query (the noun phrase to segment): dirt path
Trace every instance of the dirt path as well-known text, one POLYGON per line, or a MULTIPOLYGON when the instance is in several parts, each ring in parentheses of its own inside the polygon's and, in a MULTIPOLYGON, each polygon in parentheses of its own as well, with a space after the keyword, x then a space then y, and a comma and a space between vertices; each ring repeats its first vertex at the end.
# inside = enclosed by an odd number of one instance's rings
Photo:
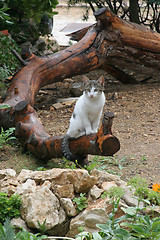
MULTIPOLYGON (((122 179, 127 180, 135 175, 147 178, 149 183, 160 182, 160 100, 160 83, 149 83, 141 85, 124 85, 118 82, 109 80, 109 76, 106 73, 102 72, 105 75, 106 81, 105 91, 106 97, 105 111, 112 111, 115 115, 115 117, 112 129, 114 134, 119 140, 121 144, 121 148, 112 161, 107 160, 104 167, 112 173, 120 175, 122 179)), ((46 131, 52 135, 60 135, 65 134, 69 123, 69 120, 73 110, 73 106, 66 106, 60 110, 56 110, 52 107, 57 98, 71 97, 69 89, 72 83, 81 79, 81 75, 71 79, 67 79, 62 83, 56 83, 43 88, 37 98, 37 102, 35 107, 46 129, 46 131)), ((33 169, 44 164, 40 160, 35 158, 31 155, 27 156, 21 152, 17 150, 13 150, 13 151, 2 154, 8 157, 4 160, 1 154, 0 157, 0 169, 8 167, 11 167, 18 171, 25 167, 33 169)), ((88 76, 92 79, 98 78, 101 74, 101 71, 95 71, 88 74, 88 76)), ((90 160, 94 157, 90 156, 90 160)), ((53 158, 50 162, 54 162, 53 158)))

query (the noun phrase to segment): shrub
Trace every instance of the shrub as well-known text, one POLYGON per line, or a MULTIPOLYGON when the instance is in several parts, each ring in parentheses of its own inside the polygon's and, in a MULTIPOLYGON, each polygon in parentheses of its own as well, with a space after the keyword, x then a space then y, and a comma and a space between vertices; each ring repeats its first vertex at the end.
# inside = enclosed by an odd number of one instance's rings
POLYGON ((17 195, 13 195, 9 198, 8 198, 6 193, 2 193, 1 191, 0 196, 0 222, 2 223, 4 222, 6 217, 10 219, 12 219, 12 218, 20 216, 20 212, 21 200, 19 196, 17 195))
POLYGON ((53 8, 55 8, 59 1, 55 0, 42 0, 44 1, 38 0, 29 0, 31 1, 25 0, 0 0, 0 8, 1 8, 5 5, 9 9, 5 12, 10 16, 10 18, 13 23, 12 25, 7 23, 3 24, 3 21, 0 25, 0 29, 2 30, 7 28, 13 37, 17 42, 24 42, 27 40, 31 41, 34 39, 36 40, 41 34, 41 29, 39 29, 41 20, 44 16, 52 19, 55 12, 53 12, 53 8))
POLYGON ((20 52, 20 50, 18 47, 18 46, 15 41, 7 36, 1 35, 0 36, 0 91, 3 91, 5 88, 4 80, 6 79, 15 73, 19 66, 20 66, 18 61, 12 53, 11 50, 14 49, 18 52, 20 52))

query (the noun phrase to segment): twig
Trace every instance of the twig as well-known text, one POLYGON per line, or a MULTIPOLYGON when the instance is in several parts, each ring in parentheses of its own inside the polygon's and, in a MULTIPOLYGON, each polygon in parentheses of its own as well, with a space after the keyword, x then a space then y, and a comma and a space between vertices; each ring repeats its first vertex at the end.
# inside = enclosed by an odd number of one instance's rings
POLYGON ((23 60, 21 56, 17 53, 15 49, 10 50, 12 51, 12 52, 18 60, 23 66, 26 66, 27 64, 27 62, 23 60))

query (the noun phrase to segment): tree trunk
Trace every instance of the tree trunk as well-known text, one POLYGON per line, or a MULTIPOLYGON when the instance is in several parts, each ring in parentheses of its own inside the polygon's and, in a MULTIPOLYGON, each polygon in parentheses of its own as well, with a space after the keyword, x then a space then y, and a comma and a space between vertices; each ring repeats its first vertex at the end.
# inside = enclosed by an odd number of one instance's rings
POLYGON ((138 0, 129 0, 129 7, 130 21, 132 22, 136 22, 134 23, 140 24, 139 15, 139 7, 138 0))
MULTIPOLYGON (((9 104, 10 108, 0 110, 0 126, 7 128, 14 126, 16 127, 16 134, 20 141, 26 148, 40 157, 47 159, 55 156, 62 157, 61 146, 62 137, 51 137, 44 129, 42 124, 33 108, 38 91, 41 87, 79 74, 83 74, 100 67, 108 72, 122 82, 126 83, 137 82, 132 71, 133 69, 146 77, 151 77, 159 71, 160 65, 160 35, 149 31, 136 24, 125 22, 109 11, 103 8, 94 13, 97 19, 97 23, 89 29, 85 36, 76 44, 58 53, 42 58, 37 57, 33 54, 23 63, 25 66, 15 75, 4 99, 3 104, 9 104), (152 70, 152 75, 150 75, 152 70)), ((119 141, 112 135, 111 131, 104 131, 102 135, 103 123, 100 131, 95 135, 85 136, 70 142, 70 149, 80 155, 84 156, 88 153, 102 155, 112 155, 119 150, 119 141)))

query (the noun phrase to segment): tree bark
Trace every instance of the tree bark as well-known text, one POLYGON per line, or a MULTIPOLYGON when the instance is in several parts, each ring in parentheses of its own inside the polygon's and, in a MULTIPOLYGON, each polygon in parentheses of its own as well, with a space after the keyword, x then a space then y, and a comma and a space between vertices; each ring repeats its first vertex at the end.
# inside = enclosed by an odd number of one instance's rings
MULTIPOLYGON (((125 22, 109 11, 103 8, 94 13, 98 22, 91 27, 82 39, 74 45, 64 50, 52 55, 42 58, 40 58, 32 54, 29 57, 24 63, 22 69, 14 76, 6 95, 3 100, 3 104, 9 104, 10 108, 0 110, 0 126, 7 128, 15 126, 17 135, 20 141, 28 150, 45 159, 57 156, 62 156, 61 147, 61 141, 62 137, 51 137, 44 129, 33 107, 37 94, 41 87, 79 74, 83 74, 97 68, 101 68, 107 71, 122 82, 127 83, 137 82, 133 74, 130 73, 134 68, 142 74, 143 71, 145 77, 150 77, 147 71, 149 68, 154 74, 160 67, 160 35, 149 31, 136 24, 125 22)), ((71 151, 75 151, 81 155, 89 154, 108 155, 112 155, 119 150, 119 141, 109 132, 101 134, 86 136, 70 142, 71 151)))

